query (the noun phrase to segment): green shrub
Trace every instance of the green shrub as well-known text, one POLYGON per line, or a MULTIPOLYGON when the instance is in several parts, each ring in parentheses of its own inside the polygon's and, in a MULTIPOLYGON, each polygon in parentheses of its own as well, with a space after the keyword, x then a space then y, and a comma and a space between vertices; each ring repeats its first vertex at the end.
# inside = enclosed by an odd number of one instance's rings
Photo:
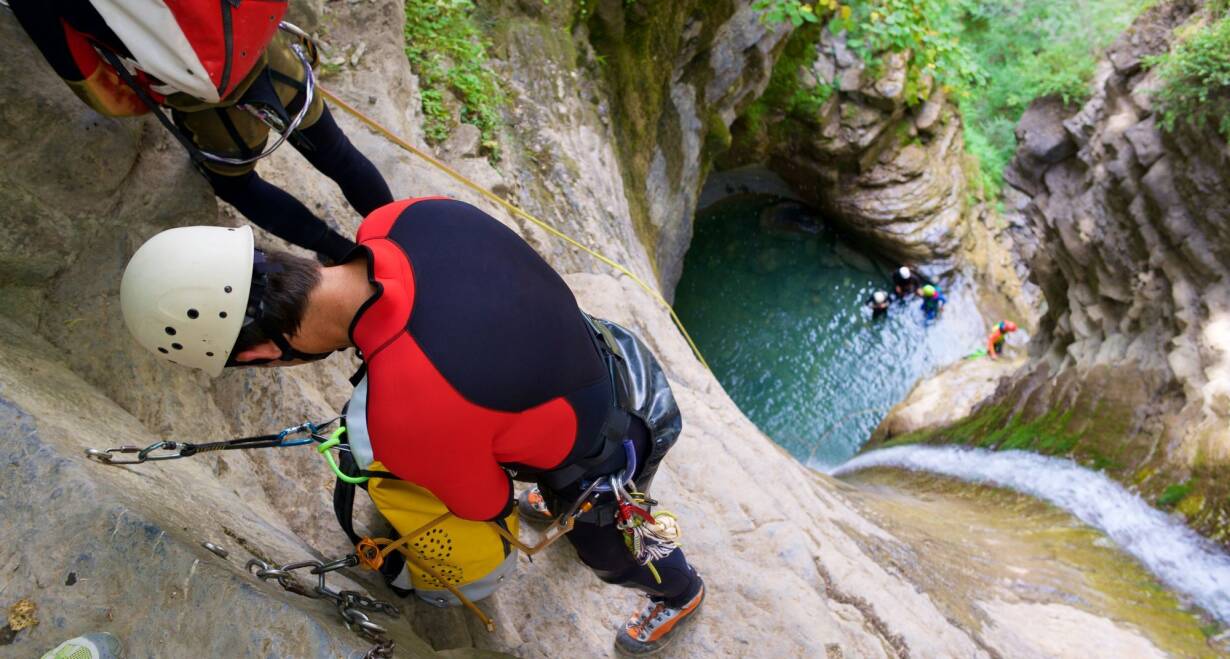
POLYGON ((473 125, 481 130, 483 149, 493 161, 499 159, 498 131, 502 123, 500 110, 504 102, 504 96, 497 77, 487 65, 487 50, 489 46, 474 19, 475 5, 472 0, 406 0, 405 53, 420 80, 424 129, 428 140, 436 144, 447 138, 452 130, 451 112, 444 100, 444 91, 451 91, 461 103, 460 120, 473 125))
POLYGON ((1162 85, 1154 94, 1163 128, 1171 130, 1182 123, 1202 130, 1211 125, 1230 141, 1230 16, 1225 16, 1227 0, 1221 0, 1215 8, 1215 14, 1221 16, 1200 27, 1173 47, 1169 53, 1146 60, 1146 64, 1155 67, 1162 85))
POLYGON ((1184 498, 1192 491, 1193 487, 1189 481, 1181 484, 1172 484, 1166 487, 1157 500, 1158 505, 1164 507, 1171 507, 1175 505, 1184 498))
POLYGON ((960 11, 960 38, 984 73, 983 86, 977 93, 958 98, 964 122, 967 149, 980 161, 983 182, 988 198, 995 196, 1002 182, 1002 171, 1016 152, 1015 126, 1031 101, 1042 96, 1058 95, 1067 103, 1081 103, 1089 95, 1089 85, 1101 53, 1152 0, 1088 0, 1076 3, 1066 0, 954 0, 960 11))
POLYGON ((848 46, 863 54, 864 58, 871 62, 880 54, 909 52, 911 56, 906 78, 906 100, 910 105, 925 101, 936 82, 958 96, 965 96, 984 83, 984 74, 959 36, 962 0, 850 0, 846 5, 840 5, 829 26, 834 33, 846 32, 848 46))
POLYGON ((815 23, 819 20, 815 12, 813 4, 800 2, 796 0, 755 0, 753 8, 764 12, 763 17, 766 22, 791 22, 795 27, 799 27, 806 23, 815 23))
POLYGON ((965 0, 820 0, 814 2, 799 0, 755 0, 753 7, 764 12, 761 18, 769 22, 789 21, 797 28, 807 29, 806 25, 824 22, 832 33, 846 33, 848 46, 863 56, 873 67, 884 52, 909 52, 911 56, 907 72, 906 91, 907 102, 912 104, 925 100, 934 81, 963 91, 979 84, 982 77, 978 68, 958 39, 955 19, 959 17, 959 4, 965 0))
MULTIPOLYGON (((979 163, 977 178, 986 198, 995 198, 1002 183, 1002 172, 1016 151, 1014 127, 1032 99, 1056 93, 1072 104, 1084 100, 1101 51, 1153 0, 1031 0, 814 0, 757 0, 754 6, 764 11, 764 20, 789 21, 807 31, 810 24, 824 22, 831 31, 847 33, 847 43, 875 66, 877 55, 886 52, 911 52, 906 91, 910 104, 925 100, 932 79, 944 87, 961 108, 967 148, 979 163)), ((790 80, 775 80, 769 89, 790 90, 790 94, 781 94, 769 105, 792 113, 804 112, 828 97, 797 97, 797 58, 774 74, 790 80)))

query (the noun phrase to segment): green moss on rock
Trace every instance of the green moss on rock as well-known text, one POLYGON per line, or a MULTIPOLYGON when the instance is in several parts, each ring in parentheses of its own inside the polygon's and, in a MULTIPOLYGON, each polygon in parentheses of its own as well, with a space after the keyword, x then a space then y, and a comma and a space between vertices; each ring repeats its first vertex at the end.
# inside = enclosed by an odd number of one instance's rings
MULTIPOLYGON (((625 181, 643 181, 647 179, 655 154, 662 153, 669 171, 677 172, 683 165, 682 142, 670 97, 670 87, 684 28, 694 22, 700 25, 700 33, 693 39, 703 44, 711 41, 718 27, 735 12, 736 4, 733 0, 687 0, 679 2, 627 2, 611 0, 595 0, 580 3, 577 19, 586 19, 591 43, 603 62, 602 73, 611 91, 613 121, 625 181)), ((632 185, 627 190, 635 228, 642 242, 652 254, 659 236, 649 220, 649 203, 642 185, 632 185)), ((697 70, 696 85, 702 86, 706 80, 707 67, 697 70)))
POLYGON ((1167 507, 1172 507, 1190 494, 1193 486, 1189 483, 1180 483, 1168 485, 1157 499, 1156 503, 1160 506, 1167 507))

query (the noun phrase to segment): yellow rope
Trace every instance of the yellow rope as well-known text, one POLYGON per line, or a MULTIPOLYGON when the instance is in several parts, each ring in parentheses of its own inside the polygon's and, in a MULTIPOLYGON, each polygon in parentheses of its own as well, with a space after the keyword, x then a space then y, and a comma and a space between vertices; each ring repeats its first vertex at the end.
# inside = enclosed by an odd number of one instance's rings
POLYGON ((631 279, 653 297, 666 309, 698 359, 705 368, 709 366, 673 308, 658 291, 624 266, 557 229, 501 197, 489 191, 438 159, 412 145, 323 87, 316 88, 324 97, 391 142, 430 164, 485 198, 501 206, 514 215, 533 223, 553 235, 563 240, 631 279))

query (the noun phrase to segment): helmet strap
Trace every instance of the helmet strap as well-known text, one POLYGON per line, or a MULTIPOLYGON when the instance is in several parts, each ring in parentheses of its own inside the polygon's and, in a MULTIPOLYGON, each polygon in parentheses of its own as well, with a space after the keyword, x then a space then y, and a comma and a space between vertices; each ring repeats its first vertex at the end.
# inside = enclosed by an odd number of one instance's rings
POLYGON ((266 339, 273 342, 281 351, 281 355, 275 359, 263 359, 241 362, 236 361, 234 351, 228 360, 226 366, 255 366, 280 361, 286 362, 297 361, 313 362, 325 359, 336 351, 320 353, 305 353, 294 348, 280 330, 271 323, 264 313, 263 298, 268 282, 268 274, 283 271, 282 265, 268 261, 263 251, 256 249, 254 253, 253 280, 243 326, 255 324, 266 339))
POLYGON ((322 353, 306 353, 298 350, 291 346, 285 336, 275 331, 271 331, 267 328, 263 326, 262 327, 269 339, 275 343, 283 352, 277 361, 289 362, 298 360, 310 362, 322 360, 330 356, 334 351, 330 351, 322 353))

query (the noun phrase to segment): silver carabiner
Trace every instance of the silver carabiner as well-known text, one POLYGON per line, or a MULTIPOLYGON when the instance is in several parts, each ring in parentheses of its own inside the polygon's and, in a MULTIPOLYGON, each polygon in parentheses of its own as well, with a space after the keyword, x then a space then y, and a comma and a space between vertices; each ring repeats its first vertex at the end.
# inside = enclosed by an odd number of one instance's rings
POLYGON ((128 445, 107 449, 97 449, 89 448, 84 450, 87 458, 103 464, 114 465, 140 464, 152 460, 166 460, 181 457, 179 451, 180 445, 175 442, 160 441, 145 447, 140 447, 128 445), (163 456, 150 456, 153 452, 159 450, 175 451, 175 453, 163 456), (115 454, 133 454, 137 454, 136 459, 117 459, 115 454))

